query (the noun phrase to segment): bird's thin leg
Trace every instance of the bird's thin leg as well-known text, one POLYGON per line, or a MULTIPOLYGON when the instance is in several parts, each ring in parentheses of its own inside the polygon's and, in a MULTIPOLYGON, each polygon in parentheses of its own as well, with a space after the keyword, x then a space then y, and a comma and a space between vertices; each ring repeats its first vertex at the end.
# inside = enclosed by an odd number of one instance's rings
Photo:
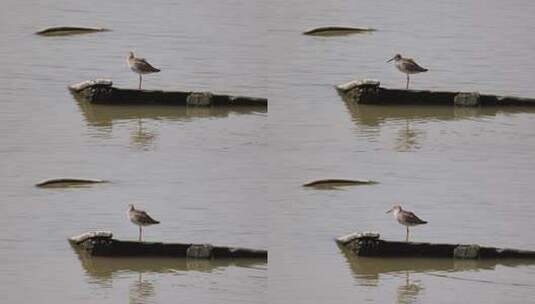
POLYGON ((407 229, 406 233, 407 231, 406 238, 406 242, 410 241, 409 240, 409 226, 406 226, 406 231, 407 229))
POLYGON ((139 240, 141 243, 142 239, 142 226, 139 226, 139 240))
POLYGON ((142 79, 142 75, 140 73, 139 75, 139 90, 141 90, 142 79))
POLYGON ((407 80, 406 87, 407 91, 409 87, 409 80, 410 82, 409 78, 409 74, 407 74, 407 80))

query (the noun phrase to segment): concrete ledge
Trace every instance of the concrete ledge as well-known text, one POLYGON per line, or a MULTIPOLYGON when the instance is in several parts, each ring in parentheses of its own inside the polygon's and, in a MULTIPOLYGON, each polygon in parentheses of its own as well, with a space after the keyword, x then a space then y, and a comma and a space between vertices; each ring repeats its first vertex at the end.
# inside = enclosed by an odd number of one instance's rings
POLYGON ((340 96, 346 101, 361 104, 394 105, 444 105, 469 107, 480 106, 535 106, 535 98, 530 98, 492 95, 481 94, 477 92, 459 92, 416 90, 392 89, 381 87, 379 81, 361 80, 354 80, 347 83, 337 85, 336 88, 340 96))
POLYGON ((357 256, 376 257, 400 257, 445 258, 475 259, 494 258, 512 258, 535 259, 535 251, 531 251, 514 249, 507 249, 491 247, 484 247, 479 245, 451 244, 416 242, 409 242, 389 241, 381 239, 378 233, 361 233, 355 232, 335 239, 337 243, 357 256))
POLYGON ((94 80, 90 80, 71 85, 68 88, 77 100, 84 100, 88 102, 98 104, 121 105, 169 105, 192 106, 217 107, 223 107, 227 106, 236 107, 252 107, 267 108, 269 101, 265 98, 225 95, 206 92, 173 91, 125 89, 113 87, 111 80, 103 79, 98 79, 94 80))
POLYGON ((91 256, 126 257, 146 256, 155 257, 184 257, 209 259, 212 258, 250 258, 267 259, 268 255, 268 250, 233 247, 215 246, 208 244, 174 243, 150 242, 126 241, 112 239, 112 233, 108 231, 93 231, 69 238, 69 243, 76 249, 84 252, 91 256))

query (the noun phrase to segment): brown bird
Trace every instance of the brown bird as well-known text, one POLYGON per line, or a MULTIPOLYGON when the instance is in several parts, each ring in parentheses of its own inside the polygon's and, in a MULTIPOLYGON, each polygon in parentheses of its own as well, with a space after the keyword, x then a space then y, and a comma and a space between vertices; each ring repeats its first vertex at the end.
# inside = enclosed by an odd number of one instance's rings
POLYGON ((138 74, 139 74, 139 90, 141 90, 142 80, 142 74, 147 74, 159 72, 161 71, 150 64, 143 58, 139 58, 135 57, 133 52, 129 52, 129 54, 127 57, 127 62, 132 71, 138 74))
POLYGON ((155 220, 151 217, 144 211, 143 210, 135 209, 133 204, 129 204, 129 208, 127 212, 127 215, 131 222, 139 226, 139 240, 141 243, 142 239, 142 227, 160 223, 161 222, 155 220))
POLYGON ((406 240, 408 243, 409 239, 409 226, 414 226, 428 223, 425 221, 416 216, 413 212, 407 211, 402 209, 400 205, 395 205, 385 213, 389 213, 393 211, 393 214, 397 221, 402 225, 406 226, 406 240))
POLYGON ((414 74, 428 71, 428 69, 422 67, 416 63, 413 59, 407 58, 403 58, 400 54, 396 54, 394 57, 387 61, 387 62, 391 62, 393 60, 395 63, 396 68, 403 73, 407 75, 406 89, 410 88, 409 87, 409 74, 414 74))

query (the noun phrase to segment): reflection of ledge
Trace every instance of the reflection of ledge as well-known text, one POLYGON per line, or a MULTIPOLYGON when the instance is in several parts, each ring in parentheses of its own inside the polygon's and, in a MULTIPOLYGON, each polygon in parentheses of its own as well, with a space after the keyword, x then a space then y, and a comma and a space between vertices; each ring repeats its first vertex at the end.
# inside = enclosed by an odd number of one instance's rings
POLYGON ((353 121, 357 124, 367 126, 378 126, 389 120, 403 120, 410 121, 433 120, 441 120, 446 121, 451 120, 470 119, 476 117, 492 117, 501 114, 535 113, 535 107, 485 107, 475 108, 443 106, 407 105, 398 105, 392 106, 360 104, 346 100, 345 103, 353 121))
POLYGON ((195 118, 207 118, 216 117, 223 118, 235 114, 246 114, 267 113, 267 107, 247 106, 239 106, 235 107, 231 106, 219 107, 197 107, 177 106, 155 105, 139 105, 133 106, 93 104, 73 94, 85 119, 89 125, 100 127, 107 127, 112 126, 114 122, 123 120, 144 119, 157 119, 181 121, 186 121, 195 118))
POLYGON ((126 271, 144 273, 152 272, 157 273, 185 271, 211 272, 218 269, 231 266, 242 267, 253 267, 258 266, 262 268, 266 265, 266 261, 258 259, 226 259, 206 260, 182 258, 134 257, 94 257, 81 250, 75 250, 83 268, 91 276, 98 279, 110 279, 114 273, 126 271))
POLYGON ((535 265, 535 260, 531 259, 478 259, 474 260, 456 259, 430 258, 403 257, 399 258, 363 257, 358 256, 345 246, 338 244, 341 252, 345 257, 347 262, 356 278, 371 280, 377 280, 380 274, 406 272, 404 271, 419 272, 427 272, 440 271, 457 272, 473 270, 493 270, 499 265, 509 267, 513 267, 529 265, 535 265))
POLYGON ((377 285, 380 274, 407 272, 427 272, 442 271, 455 272, 484 269, 493 270, 498 265, 513 267, 528 265, 535 265, 534 252, 524 251, 517 251, 510 249, 505 250, 488 247, 480 247, 476 245, 440 244, 404 242, 392 242, 379 239, 379 235, 375 233, 368 233, 360 234, 355 233, 337 238, 336 242, 352 271, 355 278, 367 285, 377 285), (471 255, 472 251, 465 251, 457 252, 459 247, 478 247, 477 255, 471 255), (422 250, 421 246, 429 248, 422 250), (383 243, 388 243, 385 247, 383 243))

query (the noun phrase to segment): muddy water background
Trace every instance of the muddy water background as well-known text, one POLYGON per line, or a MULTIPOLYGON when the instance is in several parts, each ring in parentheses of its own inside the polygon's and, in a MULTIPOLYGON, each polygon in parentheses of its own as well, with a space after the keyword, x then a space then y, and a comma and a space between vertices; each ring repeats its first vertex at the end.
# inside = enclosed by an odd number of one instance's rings
POLYGON ((534 96, 533 77, 535 62, 532 17, 535 7, 530 1, 452 1, 442 4, 414 1, 397 4, 357 1, 232 1, 142 2, 129 5, 106 1, 74 4, 70 2, 8 1, 0 14, 1 102, 0 176, 3 214, 0 224, 0 290, 7 302, 108 303, 125 302, 154 303, 196 300, 211 303, 307 303, 385 302, 413 303, 446 302, 453 294, 488 303, 523 303, 535 296, 535 265, 524 262, 466 262, 352 259, 335 246, 333 237, 356 230, 379 230, 385 238, 402 239, 404 230, 383 212, 396 200, 430 222, 413 230, 414 241, 464 242, 535 249, 533 191, 535 134, 535 111, 527 109, 471 109, 352 106, 341 101, 331 86, 356 78, 377 78, 389 87, 403 87, 403 76, 384 61, 397 52, 414 57, 431 72, 411 78, 413 88, 480 91, 488 93, 534 96), (135 238, 137 230, 124 217, 127 202, 138 201, 163 223, 146 229, 146 238, 155 240, 208 242, 270 248, 270 264, 203 264, 168 261, 81 261, 64 240, 71 234, 97 228, 111 229, 120 238, 135 238), (266 96, 270 99, 269 113, 153 108, 87 108, 75 102, 64 88, 68 83, 98 77, 111 77, 118 86, 136 87, 138 78, 125 67, 125 53, 131 49, 162 69, 162 73, 145 77, 145 88, 209 90, 226 93, 266 96), (33 182, 52 176, 84 176, 112 179, 112 184, 71 190, 40 190, 32 187, 33 182), (72 37, 44 38, 31 35, 36 29, 53 24, 83 24, 111 27, 113 32, 72 37), (376 179, 380 185, 333 191, 306 190, 298 186, 309 180, 328 177, 376 179), (300 36, 303 29, 328 24, 375 26, 377 33, 330 38, 300 36))
POLYGON ((387 239, 404 239, 404 230, 386 211, 395 201, 429 221, 428 226, 413 228, 412 240, 420 241, 478 243, 488 245, 535 249, 534 196, 535 111, 526 109, 458 109, 434 107, 398 107, 348 106, 337 96, 332 86, 357 78, 377 78, 387 87, 404 87, 404 76, 385 61, 398 52, 414 58, 431 71, 412 77, 410 86, 423 89, 479 91, 507 95, 534 96, 535 42, 532 35, 535 25, 528 17, 535 12, 535 5, 527 1, 515 1, 505 4, 498 1, 452 1, 441 3, 425 1, 407 1, 400 3, 369 1, 273 1, 269 30, 274 60, 269 67, 271 103, 269 114, 270 154, 276 155, 272 187, 275 194, 272 244, 270 248, 269 285, 272 303, 321 303, 450 303, 456 298, 469 299, 475 303, 523 303, 535 297, 535 266, 518 262, 501 264, 491 263, 402 260, 372 260, 347 258, 332 241, 334 237, 357 230, 377 230, 387 239), (325 38, 301 36, 297 33, 307 28, 331 24, 371 26, 380 30, 372 34, 325 38), (338 191, 323 191, 300 188, 298 184, 320 178, 361 178, 379 180, 380 185, 349 188, 338 191))
POLYGON ((4 303, 169 303, 197 301, 201 303, 265 303, 267 299, 267 263, 211 263, 157 260, 79 260, 67 243, 66 237, 92 229, 109 229, 120 239, 137 239, 137 228, 126 219, 127 204, 132 201, 162 222, 145 230, 145 240, 196 242, 263 248, 268 248, 268 205, 267 188, 266 163, 259 161, 265 151, 267 112, 250 109, 240 111, 154 107, 93 107, 76 103, 65 87, 79 81, 96 78, 111 78, 117 86, 136 88, 138 79, 126 66, 126 54, 130 50, 162 69, 162 73, 144 77, 144 88, 198 90, 264 97, 266 77, 261 68, 265 63, 259 27, 251 26, 259 11, 256 6, 244 2, 193 1, 177 3, 173 1, 154 1, 137 3, 50 1, 7 1, 0 13, 0 63, 3 68, 0 74, 0 122, 1 210, 3 215, 0 221, 0 291, 4 303), (78 176, 109 179, 113 183, 78 189, 37 189, 32 185, 41 179, 62 176, 78 176), (56 24, 93 25, 111 28, 112 32, 66 37, 39 37, 31 33, 43 27, 56 24))

